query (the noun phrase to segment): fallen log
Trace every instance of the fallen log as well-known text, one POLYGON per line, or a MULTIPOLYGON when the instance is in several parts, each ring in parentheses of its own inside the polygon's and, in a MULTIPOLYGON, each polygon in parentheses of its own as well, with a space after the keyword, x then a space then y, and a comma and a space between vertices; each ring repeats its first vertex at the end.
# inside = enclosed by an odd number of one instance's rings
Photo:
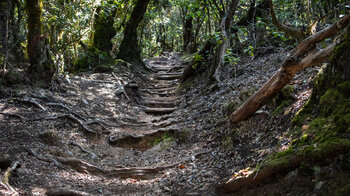
POLYGON ((237 124, 240 122, 245 120, 254 114, 258 109, 264 105, 266 101, 270 99, 275 95, 287 84, 288 84, 297 72, 305 68, 322 62, 328 59, 332 55, 336 45, 336 43, 331 44, 325 48, 321 49, 316 49, 316 43, 317 43, 333 35, 348 25, 350 19, 350 15, 346 15, 340 20, 331 26, 323 30, 318 32, 302 41, 299 45, 289 52, 289 53, 282 63, 281 67, 268 81, 264 86, 247 100, 235 111, 230 115, 230 122, 233 124, 237 124))

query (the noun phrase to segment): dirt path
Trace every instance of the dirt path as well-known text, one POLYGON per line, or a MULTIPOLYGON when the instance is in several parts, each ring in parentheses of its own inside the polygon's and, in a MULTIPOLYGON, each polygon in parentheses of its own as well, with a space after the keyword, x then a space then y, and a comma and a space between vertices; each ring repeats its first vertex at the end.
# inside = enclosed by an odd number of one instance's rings
MULTIPOLYGON (((183 68, 178 61, 178 56, 170 54, 150 61, 148 65, 153 69, 154 73, 135 76, 131 74, 105 73, 94 73, 77 76, 60 76, 55 79, 57 84, 51 90, 19 88, 9 90, 0 103, 0 148, 2 153, 9 156, 13 161, 17 161, 22 165, 11 178, 11 184, 20 195, 43 195, 49 189, 48 195, 56 195, 72 193, 81 194, 88 193, 94 195, 128 195, 161 194, 164 189, 157 188, 157 183, 166 177, 172 169, 178 170, 193 157, 193 152, 189 149, 180 149, 176 144, 180 132, 182 119, 177 111, 181 96, 178 92, 179 80, 183 68)), ((202 152, 197 150, 198 156, 202 152)))

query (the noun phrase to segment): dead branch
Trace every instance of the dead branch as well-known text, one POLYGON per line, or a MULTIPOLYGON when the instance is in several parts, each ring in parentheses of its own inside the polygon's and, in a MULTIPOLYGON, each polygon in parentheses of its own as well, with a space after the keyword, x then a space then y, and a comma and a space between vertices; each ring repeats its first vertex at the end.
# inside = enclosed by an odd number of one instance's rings
POLYGON ((259 108, 263 106, 265 102, 271 98, 282 89, 285 85, 289 83, 296 73, 300 70, 318 63, 322 62, 330 57, 333 53, 336 44, 332 44, 327 47, 323 49, 315 49, 315 44, 319 42, 324 39, 333 35, 342 29, 346 27, 350 19, 350 15, 346 15, 340 20, 336 23, 329 27, 323 30, 318 32, 302 41, 299 45, 289 52, 289 53, 282 63, 281 67, 269 80, 263 87, 252 96, 242 105, 234 112, 230 116, 230 123, 236 124, 246 119, 255 113, 259 108))
POLYGON ((87 150, 79 144, 78 144, 74 142, 70 142, 69 144, 75 146, 76 146, 83 152, 90 154, 90 155, 92 159, 96 159, 97 157, 97 155, 96 154, 92 152, 87 150))
POLYGON ((54 188, 46 192, 46 195, 49 196, 92 196, 91 194, 84 192, 68 189, 59 188, 57 189, 58 188, 54 188))
POLYGON ((269 0, 269 4, 270 12, 272 19, 274 25, 280 30, 294 38, 296 38, 300 40, 302 40, 305 36, 303 32, 301 30, 295 29, 284 24, 280 22, 277 18, 275 13, 273 4, 272 0, 269 0))
POLYGON ((20 167, 20 165, 18 161, 16 161, 6 170, 2 177, 0 182, 0 186, 4 187, 6 190, 6 192, 3 192, 3 190, 0 190, 0 193, 6 195, 16 196, 19 195, 17 191, 9 184, 9 178, 11 174, 11 172, 15 171, 16 169, 20 167))

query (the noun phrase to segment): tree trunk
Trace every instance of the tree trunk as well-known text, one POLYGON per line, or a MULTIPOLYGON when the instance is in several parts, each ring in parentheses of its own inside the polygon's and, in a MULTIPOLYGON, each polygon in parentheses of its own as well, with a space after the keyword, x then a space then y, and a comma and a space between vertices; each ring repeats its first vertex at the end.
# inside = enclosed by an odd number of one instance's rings
POLYGON ((108 52, 112 50, 113 44, 112 46, 111 39, 115 36, 116 32, 116 31, 113 26, 114 24, 114 18, 117 10, 115 8, 108 13, 108 17, 103 17, 100 12, 102 8, 98 8, 94 17, 95 17, 94 22, 93 38, 93 42, 92 46, 102 51, 108 52))
POLYGON ((150 0, 138 0, 133 10, 130 18, 125 28, 124 33, 124 37, 119 48, 119 52, 117 56, 117 57, 126 61, 140 65, 146 68, 146 67, 141 57, 141 50, 138 44, 137 33, 137 29, 139 24, 143 19, 143 17, 147 9, 148 3, 149 5, 150 0))
POLYGON ((224 59, 224 55, 228 46, 229 42, 228 30, 233 18, 234 13, 238 4, 239 0, 233 0, 230 5, 229 8, 228 12, 224 18, 222 20, 220 27, 221 44, 216 48, 215 54, 213 60, 214 60, 213 65, 214 65, 211 70, 211 76, 214 76, 215 80, 219 83, 219 86, 221 84, 221 80, 220 78, 224 59))
POLYGON ((190 52, 190 48, 189 47, 193 41, 193 17, 190 15, 186 15, 183 21, 183 51, 188 53, 190 52))
POLYGON ((333 53, 336 43, 331 44, 323 49, 316 49, 316 43, 317 43, 333 35, 345 27, 349 22, 350 15, 347 15, 339 21, 331 26, 309 37, 303 41, 295 48, 289 53, 282 63, 281 67, 269 80, 261 89, 252 96, 242 105, 234 112, 230 115, 230 119, 231 123, 236 124, 246 119, 255 113, 259 108, 263 106, 266 101, 270 99, 282 89, 285 85, 289 83, 296 73, 300 70, 310 66, 321 62, 329 58, 333 53))
POLYGON ((52 77, 56 70, 50 56, 49 51, 49 46, 47 37, 44 35, 42 35, 42 0, 26 0, 27 21, 28 29, 28 35, 27 39, 28 39, 27 51, 29 59, 30 65, 28 72, 31 79, 34 84, 43 87, 48 87, 50 83, 52 77))

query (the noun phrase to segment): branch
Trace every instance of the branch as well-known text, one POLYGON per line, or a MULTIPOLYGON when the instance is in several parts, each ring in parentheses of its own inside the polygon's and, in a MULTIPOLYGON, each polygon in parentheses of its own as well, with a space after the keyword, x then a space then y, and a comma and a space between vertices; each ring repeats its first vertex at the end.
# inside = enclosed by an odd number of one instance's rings
POLYGON ((273 4, 272 0, 269 0, 270 13, 272 18, 273 23, 278 29, 282 31, 288 35, 293 36, 291 37, 296 38, 300 40, 304 38, 305 37, 304 33, 300 30, 292 28, 280 22, 277 18, 275 13, 273 4))

